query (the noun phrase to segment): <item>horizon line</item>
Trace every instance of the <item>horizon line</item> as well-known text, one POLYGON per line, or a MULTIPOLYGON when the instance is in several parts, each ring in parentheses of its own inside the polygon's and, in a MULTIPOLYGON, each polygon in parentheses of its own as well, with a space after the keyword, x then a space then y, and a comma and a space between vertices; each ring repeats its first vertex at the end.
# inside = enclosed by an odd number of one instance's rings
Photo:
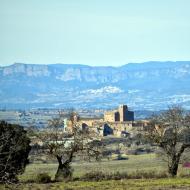
POLYGON ((169 60, 163 61, 159 61, 153 60, 155 61, 151 61, 137 62, 129 62, 125 64, 121 65, 90 65, 86 64, 70 63, 35 63, 19 62, 15 62, 11 64, 7 65, 0 65, 0 67, 7 67, 19 64, 22 65, 22 64, 25 65, 38 65, 42 66, 42 65, 46 66, 51 65, 64 65, 79 66, 97 67, 113 67, 115 68, 124 66, 130 64, 138 64, 153 63, 164 63, 168 62, 169 63, 184 62, 190 62, 190 60, 186 60, 180 61, 181 60, 175 61, 169 60))

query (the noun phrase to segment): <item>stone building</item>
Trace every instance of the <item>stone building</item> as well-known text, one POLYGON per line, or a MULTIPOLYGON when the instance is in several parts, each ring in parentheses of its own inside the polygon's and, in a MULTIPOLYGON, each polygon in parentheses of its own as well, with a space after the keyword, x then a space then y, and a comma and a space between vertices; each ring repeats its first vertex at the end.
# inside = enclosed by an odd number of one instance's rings
POLYGON ((133 111, 129 111, 128 108, 128 106, 126 105, 120 105, 118 109, 118 110, 109 111, 104 113, 104 121, 107 122, 121 122, 130 121, 134 121, 134 113, 133 111))
MULTIPOLYGON (((96 132, 101 136, 113 135, 116 136, 124 136, 129 135, 131 130, 133 129, 134 117, 134 112, 128 110, 128 109, 127 105, 120 105, 117 110, 109 111, 104 113, 104 118, 80 118, 77 122, 77 123, 81 128, 83 130, 90 128, 96 132)), ((69 122, 68 120, 67 124, 69 127, 67 127, 71 129, 71 124, 70 120, 69 122)))

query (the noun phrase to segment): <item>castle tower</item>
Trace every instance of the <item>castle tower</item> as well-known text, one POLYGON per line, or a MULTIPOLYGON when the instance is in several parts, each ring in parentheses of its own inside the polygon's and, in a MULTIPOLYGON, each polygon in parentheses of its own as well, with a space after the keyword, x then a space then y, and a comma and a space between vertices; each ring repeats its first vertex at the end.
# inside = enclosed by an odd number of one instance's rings
POLYGON ((111 111, 107 112, 104 113, 104 121, 111 122, 119 122, 134 121, 134 113, 133 111, 129 111, 128 108, 128 106, 126 105, 120 105, 118 109, 118 110, 111 111))
POLYGON ((120 118, 120 122, 128 121, 127 120, 127 115, 128 109, 127 105, 120 105, 118 109, 120 118))

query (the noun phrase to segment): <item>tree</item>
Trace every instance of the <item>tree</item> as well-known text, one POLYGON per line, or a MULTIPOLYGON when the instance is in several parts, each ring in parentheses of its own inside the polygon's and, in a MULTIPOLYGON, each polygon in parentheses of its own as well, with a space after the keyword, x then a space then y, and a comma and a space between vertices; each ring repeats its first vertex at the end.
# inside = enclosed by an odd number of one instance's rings
POLYGON ((185 112, 182 108, 178 107, 172 107, 167 110, 159 115, 155 116, 152 117, 148 128, 147 129, 146 133, 146 137, 153 143, 157 145, 162 149, 166 156, 166 160, 168 165, 168 172, 171 176, 175 176, 177 175, 178 167, 181 157, 185 150, 186 149, 190 147, 190 115, 186 113, 185 112))
POLYGON ((18 182, 17 181, 17 175, 23 173, 26 165, 28 162, 28 156, 31 148, 30 147, 30 139, 27 137, 26 132, 21 126, 17 125, 9 124, 1 120, 0 125, 0 183, 18 182))
POLYGON ((78 118, 79 118, 77 114, 73 112, 72 111, 69 115, 70 125, 71 131, 70 133, 66 133, 64 129, 64 118, 62 114, 61 114, 56 118, 52 119, 49 123, 48 128, 44 131, 42 135, 45 148, 47 154, 52 156, 57 159, 58 163, 58 166, 55 178, 56 181, 60 181, 68 179, 70 179, 72 175, 72 171, 71 164, 75 156, 78 155, 84 158, 85 157, 94 157, 98 159, 100 155, 100 152, 97 146, 92 146, 92 143, 95 138, 95 133, 89 130, 82 130, 81 126, 78 123, 78 118))

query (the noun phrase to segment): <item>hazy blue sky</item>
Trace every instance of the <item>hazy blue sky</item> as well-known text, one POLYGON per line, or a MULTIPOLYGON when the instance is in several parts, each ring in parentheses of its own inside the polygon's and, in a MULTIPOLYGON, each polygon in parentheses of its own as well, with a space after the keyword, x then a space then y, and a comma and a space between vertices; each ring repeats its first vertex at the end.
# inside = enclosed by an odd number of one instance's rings
POLYGON ((190 60, 190 0, 0 0, 0 65, 8 65, 17 62, 50 64, 48 63, 65 63, 69 64, 73 63, 93 65, 122 65, 131 62, 140 62, 152 60, 190 60))

